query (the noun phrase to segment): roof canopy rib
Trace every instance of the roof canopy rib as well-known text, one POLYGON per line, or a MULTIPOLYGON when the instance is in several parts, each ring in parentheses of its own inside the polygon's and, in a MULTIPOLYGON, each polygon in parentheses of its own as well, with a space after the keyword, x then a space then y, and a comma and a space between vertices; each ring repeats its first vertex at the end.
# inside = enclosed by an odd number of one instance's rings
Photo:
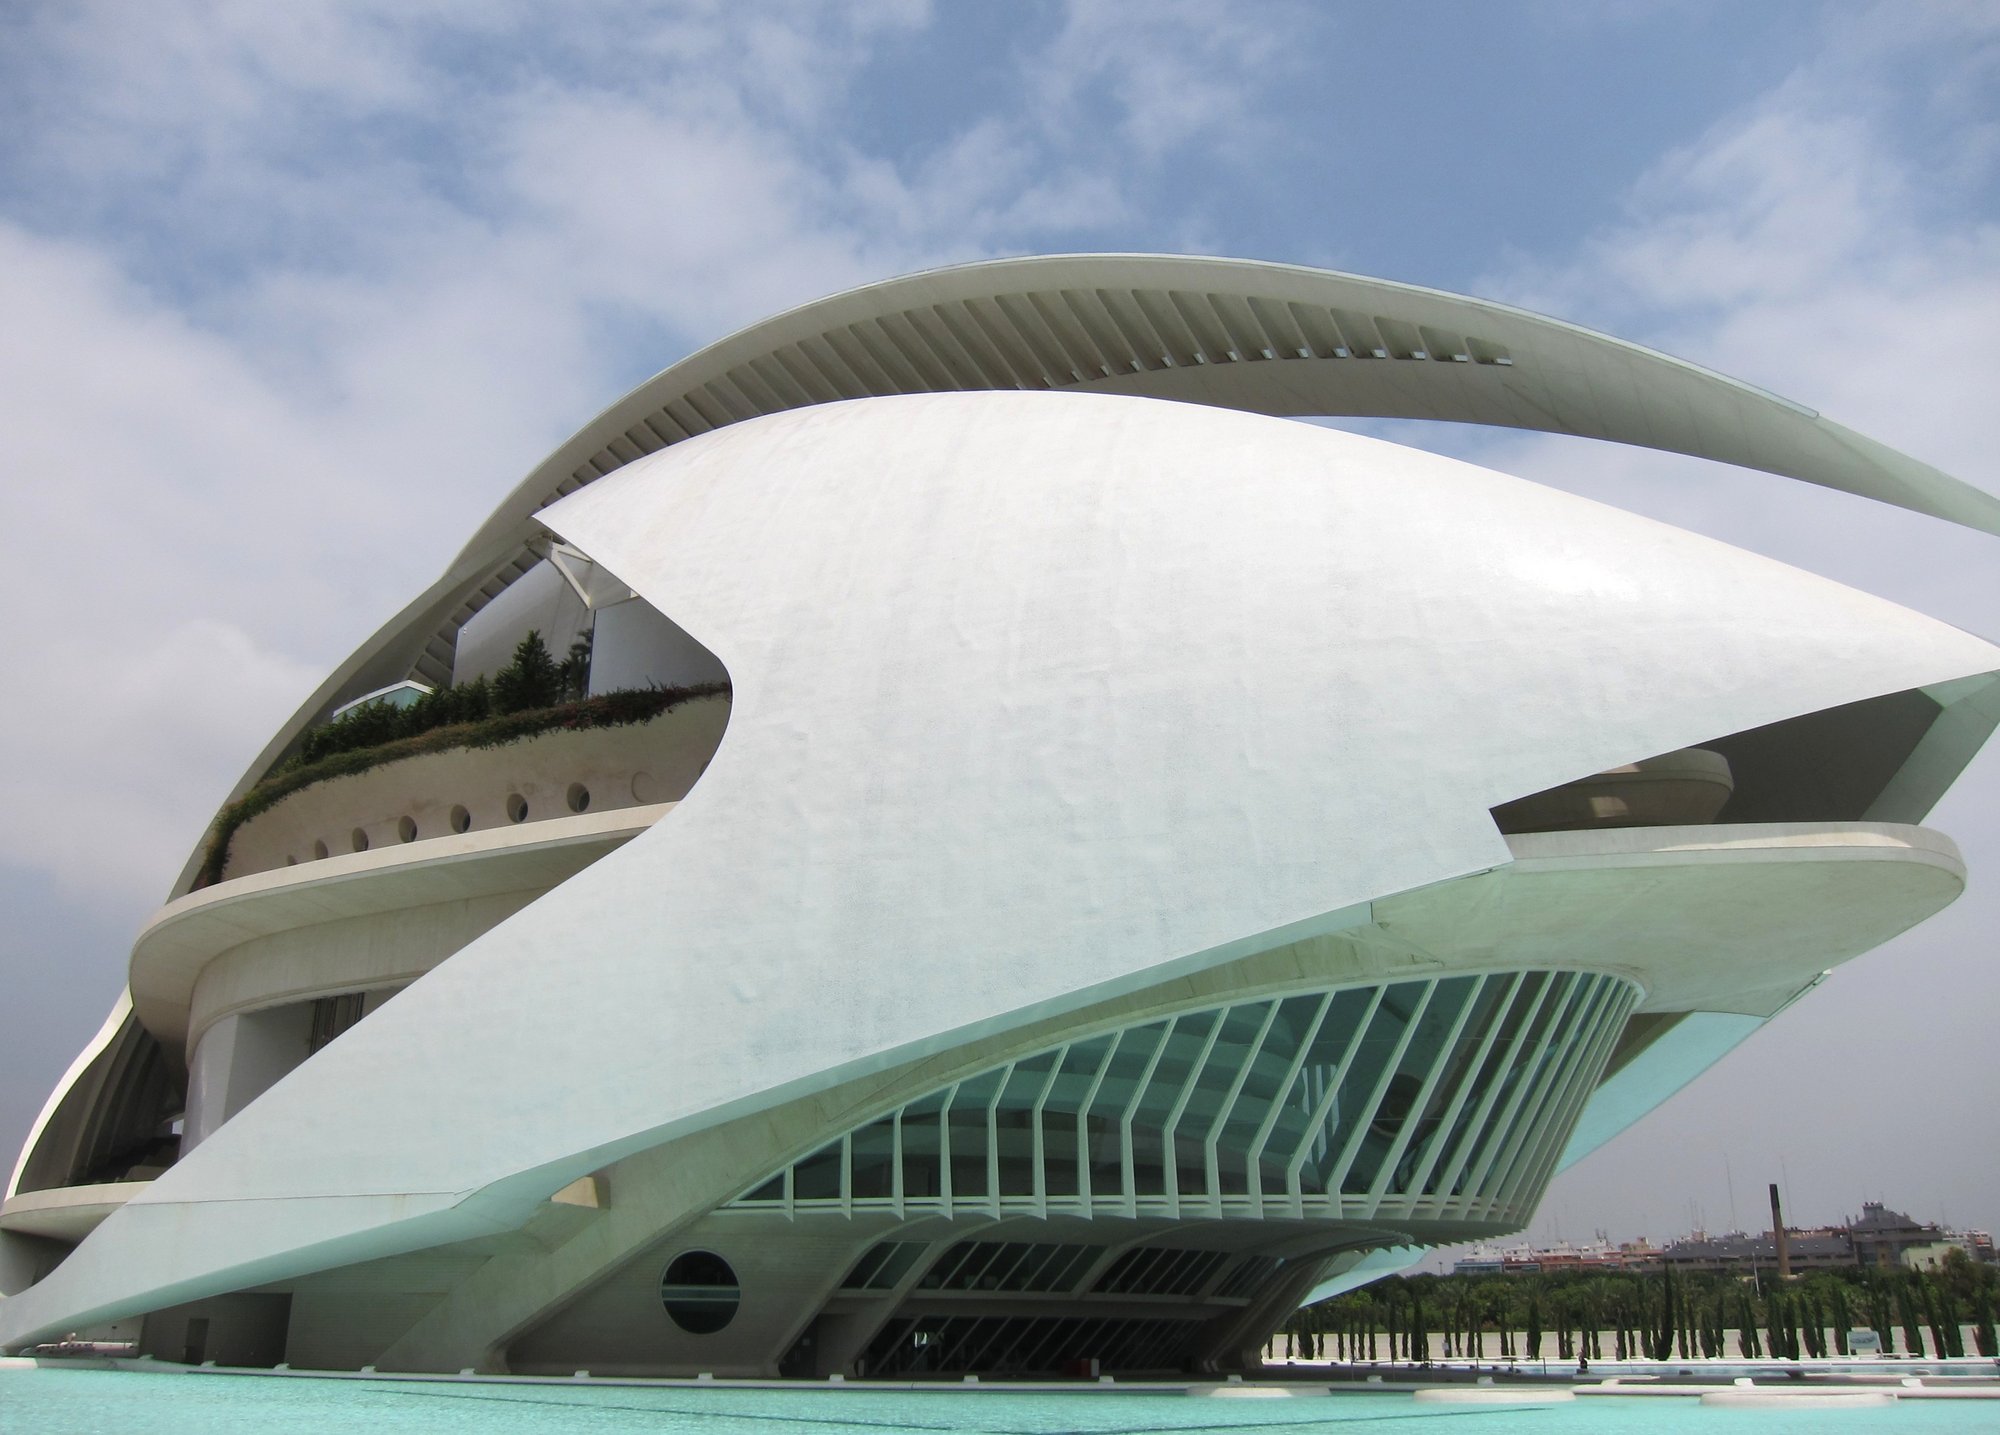
POLYGON ((993 261, 922 273, 830 297, 757 324, 661 372, 593 420, 522 483, 466 547, 468 558, 545 505, 646 452, 732 422, 815 403, 880 395, 992 389, 1084 389, 1191 401, 1275 415, 1434 419, 1578 435, 1693 455, 1798 478, 2000 534, 2000 500, 1762 390, 1637 345, 1505 305, 1388 281, 1271 263, 1190 257, 1093 255, 993 261))

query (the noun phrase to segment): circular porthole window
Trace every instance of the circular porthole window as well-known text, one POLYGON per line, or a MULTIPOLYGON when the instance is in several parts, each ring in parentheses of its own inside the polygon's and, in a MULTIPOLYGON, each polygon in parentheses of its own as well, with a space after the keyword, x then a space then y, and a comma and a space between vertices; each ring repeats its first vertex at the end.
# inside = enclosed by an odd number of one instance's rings
POLYGON ((329 855, 329 849, 327 843, 323 840, 316 840, 313 845, 313 855, 316 860, 326 859, 329 855))
POLYGON ((568 788, 566 798, 568 807, 572 812, 581 813, 587 810, 590 802, 590 792, 582 783, 571 783, 568 788))
POLYGON ((369 849, 369 838, 364 829, 357 827, 350 834, 351 849, 358 854, 369 849))
POLYGON ((400 840, 405 843, 415 841, 418 835, 418 825, 412 817, 405 815, 399 819, 398 830, 400 840))
POLYGON ((451 828, 454 833, 464 833, 468 831, 471 825, 471 819, 469 811, 463 805, 456 805, 450 810, 449 819, 451 828))
POLYGON ((682 1329, 695 1335, 720 1332, 731 1322, 740 1302, 740 1290, 735 1272, 723 1258, 713 1252, 696 1250, 682 1253, 669 1262, 661 1278, 660 1297, 668 1316, 682 1329))
POLYGON ((518 823, 525 821, 528 815, 529 808, 526 800, 520 793, 514 793, 509 795, 506 801, 506 811, 511 822, 518 823))

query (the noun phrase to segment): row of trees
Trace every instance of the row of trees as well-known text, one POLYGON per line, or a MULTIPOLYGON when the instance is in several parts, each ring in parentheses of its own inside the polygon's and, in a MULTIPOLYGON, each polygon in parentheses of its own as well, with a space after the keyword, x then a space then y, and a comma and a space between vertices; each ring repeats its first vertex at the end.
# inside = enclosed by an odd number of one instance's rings
POLYGON ((460 684, 446 684, 404 708, 378 701, 357 708, 303 735, 294 764, 304 768, 335 754, 371 748, 445 727, 479 722, 491 717, 545 709, 587 697, 591 646, 590 633, 580 633, 561 662, 553 657, 537 631, 531 630, 516 648, 508 666, 491 676, 460 684))
POLYGON ((241 797, 221 808, 212 827, 194 885, 202 888, 224 880, 234 835, 243 825, 305 787, 366 771, 384 762, 453 749, 498 747, 556 730, 580 731, 648 722, 688 701, 729 694, 728 682, 708 682, 673 688, 627 688, 587 696, 589 644, 580 640, 564 663, 556 663, 533 631, 517 647, 509 666, 489 680, 447 686, 402 709, 375 702, 303 736, 298 753, 272 770, 241 797))
POLYGON ((1848 1330, 1873 1327, 1884 1349, 1922 1356, 1963 1356, 1962 1328, 1969 1323, 1979 1355, 2000 1356, 2000 1280, 1991 1266, 1976 1265, 1957 1253, 1937 1272, 1863 1270, 1819 1272, 1789 1283, 1664 1270, 1647 1274, 1560 1272, 1502 1276, 1420 1276, 1385 1280, 1296 1312, 1278 1337, 1280 1353, 1321 1360, 1422 1362, 1435 1359, 1694 1359, 1736 1355, 1790 1359, 1849 1354, 1848 1330))

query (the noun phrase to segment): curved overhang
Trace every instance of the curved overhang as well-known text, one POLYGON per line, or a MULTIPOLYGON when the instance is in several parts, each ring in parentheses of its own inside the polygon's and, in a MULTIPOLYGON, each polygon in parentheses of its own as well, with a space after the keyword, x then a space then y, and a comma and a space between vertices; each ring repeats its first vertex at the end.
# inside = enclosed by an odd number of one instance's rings
MULTIPOLYGON (((190 1014, 196 983, 211 961, 241 943, 306 926, 447 902, 554 887, 648 828, 677 805, 671 802, 544 820, 517 827, 487 829, 250 874, 179 898, 160 910, 139 933, 129 967, 129 998, 142 1025, 175 1048, 190 1038, 190 1014)), ((337 970, 328 979, 339 986, 337 970)))
MULTIPOLYGON (((434 583, 341 665, 277 734, 231 793, 238 797, 321 715, 341 700, 411 676, 448 681, 458 628, 542 557, 547 537, 536 513, 639 457, 736 422, 850 398, 970 391, 1073 391, 1161 398, 1270 415, 1431 419, 1582 436, 1694 456, 1788 476, 2000 534, 2000 499, 1766 391, 1640 345, 1511 306, 1393 281, 1263 261, 1168 255, 1063 255, 994 260, 926 271, 834 295, 755 324, 660 372, 592 419, 521 482, 434 583)), ((174 893, 189 890, 199 855, 190 858, 174 893)))
POLYGON ((1450 950, 1502 966, 1581 962, 1591 954, 1646 988, 1640 1013, 1725 1012, 1769 1019, 1837 965, 1880 946, 1948 906, 1963 890, 1966 874, 1958 848, 1945 834, 1917 826, 1886 823, 1760 823, 1537 833, 1507 837, 1511 863, 1456 883, 1375 902, 1374 919, 1420 950, 1450 950))
POLYGON ((72 1243, 79 1242, 124 1204, 146 1190, 151 1181, 141 1180, 47 1189, 11 1195, 0 1206, 0 1231, 72 1243))
POLYGON ((1273 415, 1427 419, 1583 436, 1690 455, 1808 481, 2000 534, 2000 500, 1764 390, 1640 345, 1512 306, 1430 288, 1303 266, 1202 256, 1088 254, 991 260, 916 273, 824 298, 753 325, 660 372, 598 415, 521 482, 459 556, 479 556, 539 509, 641 455, 736 421, 840 399, 955 391, 1072 389, 1171 399, 1273 415))
POLYGON ((21 1181, 30 1161, 63 1104, 89 1067, 109 1049, 133 1013, 132 996, 128 990, 121 992, 111 1011, 96 1033, 75 1058, 51 1091, 21 1147, 4 1192, 4 1197, 10 1199, 18 1193, 21 1181))

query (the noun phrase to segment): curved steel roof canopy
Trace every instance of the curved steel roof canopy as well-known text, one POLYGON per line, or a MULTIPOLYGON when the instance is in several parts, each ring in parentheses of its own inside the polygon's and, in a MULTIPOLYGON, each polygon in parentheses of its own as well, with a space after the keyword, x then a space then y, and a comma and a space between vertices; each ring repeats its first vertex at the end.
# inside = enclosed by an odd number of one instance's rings
POLYGON ((436 582, 341 666, 266 749, 235 791, 239 794, 332 702, 409 677, 448 681, 459 627, 541 558, 537 511, 644 454, 733 423, 805 406, 868 396, 980 390, 1073 390, 1163 398, 1272 415, 1432 419, 1576 435, 1677 452, 1796 478, 2000 534, 2000 499, 1765 391, 1656 351, 1510 306, 1392 281, 1259 261, 1163 255, 1071 255, 995 260, 923 272, 831 296, 758 323, 660 372, 592 419, 514 489, 436 582))

